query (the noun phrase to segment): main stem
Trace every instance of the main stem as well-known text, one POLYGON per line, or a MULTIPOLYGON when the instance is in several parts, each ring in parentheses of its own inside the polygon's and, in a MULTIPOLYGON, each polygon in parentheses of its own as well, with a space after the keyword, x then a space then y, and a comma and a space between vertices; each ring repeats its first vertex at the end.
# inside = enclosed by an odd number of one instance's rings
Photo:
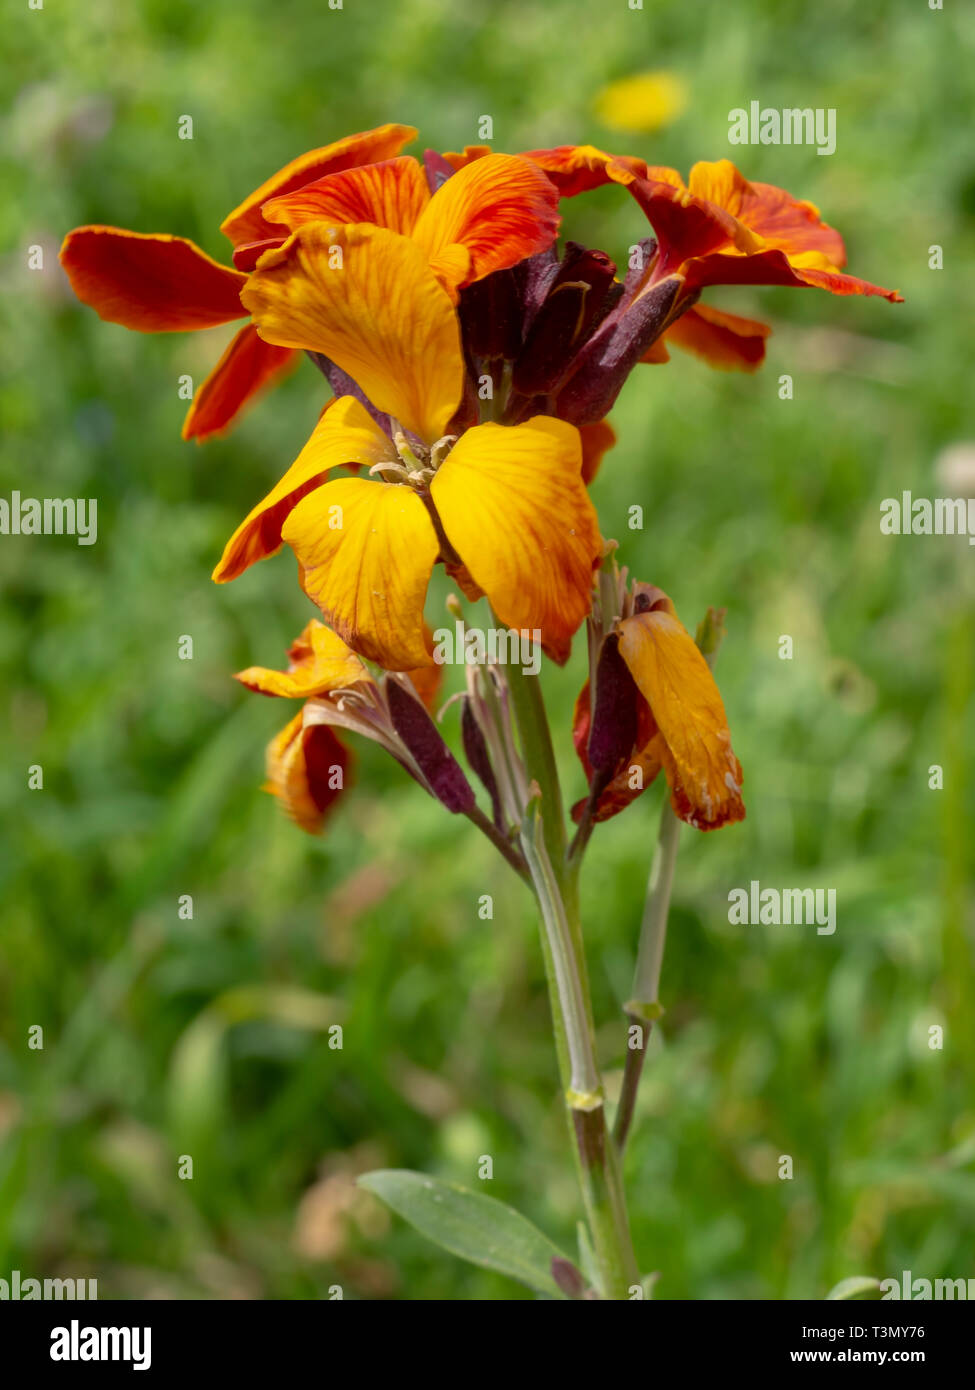
POLYGON ((574 882, 566 872, 566 845, 561 792, 539 680, 513 664, 507 668, 510 696, 526 771, 538 788, 538 795, 527 810, 520 838, 541 911, 543 956, 547 975, 561 1082, 583 1200, 605 1298, 628 1299, 631 1287, 641 1282, 630 1233, 618 1154, 607 1128, 602 1084, 595 1055, 593 1020, 574 882))

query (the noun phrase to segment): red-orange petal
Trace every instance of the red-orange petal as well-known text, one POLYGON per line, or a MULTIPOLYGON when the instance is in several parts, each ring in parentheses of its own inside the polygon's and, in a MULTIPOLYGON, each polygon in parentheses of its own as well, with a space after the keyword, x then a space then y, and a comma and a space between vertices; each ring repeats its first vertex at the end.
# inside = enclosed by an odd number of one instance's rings
POLYGON ((681 268, 686 291, 722 284, 741 284, 779 286, 812 286, 825 289, 834 294, 880 296, 892 302, 902 302, 902 297, 897 291, 889 290, 845 273, 825 271, 814 267, 794 266, 781 250, 768 250, 749 255, 713 254, 688 260, 681 268))
POLYGON ((238 296, 247 276, 234 269, 219 264, 188 239, 164 234, 142 234, 108 226, 88 225, 67 233, 59 257, 76 296, 106 320, 142 332, 187 331, 211 327, 247 316, 238 296))
POLYGON ((387 124, 368 131, 349 136, 299 156, 274 174, 232 211, 221 225, 221 230, 235 246, 245 242, 258 241, 276 235, 276 228, 261 214, 263 204, 328 174, 394 157, 418 134, 415 127, 395 124, 387 124))
POLYGON ((474 160, 444 182, 421 213, 412 234, 440 275, 460 245, 469 255, 457 257, 453 283, 456 288, 501 269, 505 269, 553 244, 559 224, 557 193, 543 173, 532 163, 519 157, 497 154, 474 160))
POLYGON ((332 223, 371 223, 404 235, 410 235, 431 196, 423 168, 414 157, 404 156, 328 175, 264 205, 264 215, 272 222, 284 225, 292 232, 308 221, 323 220, 332 223))
POLYGON ((227 347, 217 364, 195 394, 183 426, 183 438, 201 442, 206 438, 226 431, 246 404, 260 391, 285 372, 296 360, 292 350, 265 343, 258 335, 253 325, 249 323, 240 329, 227 347))
MULTIPOLYGON (((716 369, 755 371, 765 358, 765 342, 772 330, 767 324, 720 311, 700 303, 683 314, 664 335, 666 342, 703 359, 716 369)), ((641 361, 660 361, 648 353, 641 361)))
POLYGON ((582 447, 582 480, 588 486, 596 476, 603 457, 608 450, 615 445, 617 438, 615 431, 606 419, 592 424, 581 426, 579 430, 582 447))
POLYGON ((565 145, 548 149, 542 149, 526 152, 523 156, 542 168, 564 198, 589 191, 610 181, 626 181, 619 174, 630 176, 646 176, 647 168, 645 161, 636 157, 609 154, 591 145, 565 145))

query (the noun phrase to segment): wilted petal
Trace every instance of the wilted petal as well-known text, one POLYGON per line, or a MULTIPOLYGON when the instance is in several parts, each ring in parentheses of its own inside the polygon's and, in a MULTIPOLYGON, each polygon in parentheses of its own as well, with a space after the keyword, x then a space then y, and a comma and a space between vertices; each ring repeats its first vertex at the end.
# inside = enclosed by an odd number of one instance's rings
POLYGON ((349 752, 329 727, 323 724, 312 724, 303 728, 303 714, 299 712, 270 743, 267 750, 267 790, 277 797, 292 820, 308 833, 316 834, 321 831, 325 818, 343 789, 351 760, 349 752))
POLYGON ((284 672, 260 667, 252 667, 237 674, 236 679, 254 692, 289 698, 310 698, 349 688, 359 683, 372 681, 371 675, 361 660, 337 634, 316 619, 311 619, 289 650, 289 668, 284 672))
POLYGON ((649 706, 664 744, 659 750, 671 789, 673 809, 682 819, 700 829, 712 829, 743 818, 745 813, 741 795, 742 769, 732 749, 724 705, 707 663, 690 635, 668 607, 661 606, 649 611, 638 612, 618 623, 619 649, 639 690, 649 706))

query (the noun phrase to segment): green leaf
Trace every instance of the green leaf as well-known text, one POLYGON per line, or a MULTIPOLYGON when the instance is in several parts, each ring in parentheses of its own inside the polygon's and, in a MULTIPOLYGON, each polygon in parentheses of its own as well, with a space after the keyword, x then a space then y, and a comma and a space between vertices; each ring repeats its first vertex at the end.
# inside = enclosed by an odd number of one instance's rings
POLYGON ((855 1298, 858 1294, 879 1290, 881 1281, 868 1276, 852 1276, 837 1283, 826 1295, 826 1301, 848 1300, 855 1298))
POLYGON ((373 1193, 430 1240, 466 1261, 500 1272, 545 1295, 559 1300, 565 1297, 551 1276, 552 1258, 567 1258, 541 1231, 511 1207, 495 1199, 442 1180, 407 1170, 378 1170, 358 1178, 358 1184, 373 1193))

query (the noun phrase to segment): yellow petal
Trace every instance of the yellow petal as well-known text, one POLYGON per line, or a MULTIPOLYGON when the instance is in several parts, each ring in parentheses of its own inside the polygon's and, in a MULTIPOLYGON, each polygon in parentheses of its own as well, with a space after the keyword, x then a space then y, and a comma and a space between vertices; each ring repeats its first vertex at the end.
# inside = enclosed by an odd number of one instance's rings
POLYGON ((276 344, 324 353, 354 379, 372 403, 430 444, 440 438, 460 402, 464 370, 457 319, 448 296, 435 277, 421 248, 411 239, 369 224, 327 225, 315 222, 301 227, 281 248, 265 253, 241 295, 263 339, 276 344))
POLYGON ((571 637, 590 609, 593 568, 602 551, 596 515, 581 477, 582 455, 579 431, 560 420, 539 416, 519 426, 482 425, 465 432, 434 478, 430 491, 448 538, 476 584, 486 592, 500 620, 515 630, 540 630, 544 649, 559 662, 567 658, 571 637))
POLYGON ((690 635, 671 611, 662 607, 627 618, 618 623, 619 650, 652 713, 663 741, 659 750, 671 789, 673 809, 682 819, 701 830, 712 829, 743 818, 745 813, 741 793, 742 769, 733 751, 724 706, 710 669, 690 635))
POLYGON ((281 543, 281 527, 289 512, 307 493, 321 484, 331 468, 355 462, 368 466, 396 455, 391 442, 355 397, 341 397, 325 411, 301 453, 280 481, 263 500, 254 507, 232 536, 212 577, 218 584, 235 578, 256 561, 275 552, 281 543))
POLYGON ((337 632, 360 653, 390 670, 407 670, 432 664, 422 618, 427 585, 440 546, 424 503, 408 486, 361 479, 343 479, 325 484, 298 504, 282 527, 283 539, 294 549, 302 569, 302 586, 337 632))
POLYGON ((361 660, 337 634, 316 619, 311 619, 289 650, 289 666, 287 672, 253 666, 236 675, 236 679, 252 691, 289 698, 309 698, 348 688, 361 682, 371 681, 372 677, 361 660))

